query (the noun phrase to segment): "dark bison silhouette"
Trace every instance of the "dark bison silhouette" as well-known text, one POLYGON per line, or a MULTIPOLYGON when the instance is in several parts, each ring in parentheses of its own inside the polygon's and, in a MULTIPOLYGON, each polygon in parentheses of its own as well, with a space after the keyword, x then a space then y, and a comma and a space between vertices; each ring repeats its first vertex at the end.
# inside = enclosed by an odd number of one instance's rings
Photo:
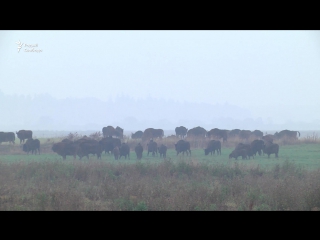
POLYGON ((28 139, 27 139, 26 143, 23 144, 23 151, 27 152, 27 154, 29 154, 30 150, 32 154, 36 154, 38 152, 39 155, 40 153, 40 141, 38 139, 34 139, 30 138, 28 139))
POLYGON ((274 135, 270 134, 268 134, 264 136, 263 135, 262 140, 265 142, 271 142, 272 144, 274 137, 274 135))
POLYGON ((124 156, 126 160, 127 156, 129 160, 130 158, 130 148, 128 144, 126 143, 122 143, 119 149, 119 158, 120 160, 122 156, 124 156))
POLYGON ((102 147, 97 140, 81 139, 83 140, 78 142, 79 146, 77 153, 77 154, 81 160, 85 155, 89 160, 89 154, 97 155, 97 159, 101 159, 102 147))
POLYGON ((7 142, 15 144, 15 136, 14 132, 0 132, 0 145, 3 142, 7 142))
POLYGON ((264 148, 264 142, 263 140, 255 139, 257 140, 253 140, 250 145, 251 145, 251 149, 254 155, 256 155, 258 152, 259 156, 261 156, 263 148, 264 148))
POLYGON ((203 128, 199 126, 188 130, 187 135, 187 137, 198 138, 205 138, 207 134, 207 131, 203 128))
POLYGON ((244 140, 248 140, 250 137, 252 133, 250 130, 241 130, 239 133, 239 135, 240 139, 244 140))
POLYGON ((16 132, 17 136, 20 140, 20 144, 25 142, 25 139, 33 138, 32 137, 33 132, 30 130, 18 130, 20 131, 16 132))
POLYGON ((158 150, 160 157, 166 158, 167 146, 166 146, 163 144, 161 144, 159 148, 158 146, 158 150))
POLYGON ((239 137, 239 133, 242 131, 239 129, 232 129, 232 130, 228 132, 228 137, 231 138, 235 137, 239 137))
POLYGON ((229 159, 234 158, 237 160, 240 155, 242 158, 243 159, 247 159, 247 150, 244 148, 240 149, 236 149, 232 151, 229 155, 229 159))
POLYGON ((77 153, 79 147, 78 144, 77 144, 73 142, 61 141, 62 142, 54 143, 52 147, 52 151, 63 157, 63 160, 66 160, 66 156, 69 155, 73 156, 75 161, 77 153))
POLYGON ((118 138, 113 138, 112 136, 108 136, 110 137, 102 138, 99 142, 99 143, 101 146, 102 151, 103 151, 108 154, 113 153, 113 150, 116 146, 120 148, 121 144, 121 140, 118 138))
POLYGON ((140 142, 139 144, 138 142, 138 144, 135 148, 135 152, 138 160, 141 160, 142 159, 143 147, 140 142))
POLYGON ((263 132, 259 130, 254 130, 253 132, 252 130, 252 135, 258 139, 260 139, 258 140, 262 139, 263 135, 263 132))
POLYGON ((117 126, 116 128, 115 128, 111 126, 106 126, 108 127, 103 127, 102 130, 104 139, 105 138, 111 136, 117 137, 122 139, 123 137, 123 129, 117 126))
POLYGON ((131 138, 134 139, 141 139, 143 135, 143 132, 139 130, 139 131, 136 132, 131 134, 131 138))
POLYGON ((210 138, 214 138, 218 140, 223 139, 223 142, 226 142, 228 137, 228 130, 224 130, 216 128, 214 128, 207 132, 207 137, 210 138))
POLYGON ((246 150, 247 158, 248 156, 250 160, 250 157, 254 158, 253 150, 252 149, 250 144, 240 143, 238 143, 238 144, 235 149, 235 150, 239 150, 244 149, 246 150))
POLYGON ((217 155, 221 155, 221 142, 218 140, 210 140, 207 145, 207 148, 204 149, 205 155, 208 155, 210 153, 211 155, 215 153, 215 151, 217 151, 217 155))
POLYGON ((186 152, 188 156, 188 152, 191 156, 190 143, 187 141, 183 140, 179 140, 175 145, 175 149, 177 153, 176 155, 177 155, 182 152, 184 156, 185 151, 186 152))
POLYGON ((147 156, 149 156, 150 151, 152 154, 152 156, 155 156, 155 154, 158 155, 158 151, 157 144, 152 138, 147 145, 147 156))
POLYGON ((115 146, 113 150, 113 152, 115 160, 118 160, 119 158, 120 153, 119 148, 118 146, 115 146))
POLYGON ((188 129, 186 127, 182 126, 178 127, 176 127, 175 130, 176 136, 180 138, 185 138, 186 134, 187 136, 188 129))
POLYGON ((267 142, 264 144, 263 153, 264 153, 268 155, 268 158, 270 158, 270 154, 275 154, 275 157, 278 158, 279 149, 279 145, 275 143, 267 142))
POLYGON ((164 132, 163 129, 157 129, 151 128, 147 128, 143 133, 142 140, 144 141, 152 139, 161 138, 164 136, 164 132))
POLYGON ((298 139, 297 135, 298 133, 300 138, 300 133, 299 131, 283 130, 278 133, 277 131, 274 135, 275 138, 280 139, 285 139, 285 138, 289 139, 296 140, 298 139))

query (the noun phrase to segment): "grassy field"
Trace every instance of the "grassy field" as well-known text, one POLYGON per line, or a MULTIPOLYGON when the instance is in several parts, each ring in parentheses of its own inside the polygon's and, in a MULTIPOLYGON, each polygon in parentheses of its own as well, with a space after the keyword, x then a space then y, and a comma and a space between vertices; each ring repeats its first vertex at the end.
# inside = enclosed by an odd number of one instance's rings
MULTIPOLYGON (((192 149, 192 153, 191 156, 184 156, 180 153, 177 157, 175 149, 168 149, 166 159, 175 162, 182 159, 186 161, 208 164, 216 164, 216 163, 229 165, 235 162, 252 166, 256 166, 258 165, 263 168, 270 169, 276 164, 281 164, 286 160, 296 164, 298 166, 306 168, 308 170, 320 169, 320 143, 302 143, 294 145, 286 145, 280 146, 279 155, 279 159, 275 158, 273 153, 268 160, 267 155, 261 156, 257 155, 254 159, 248 159, 242 160, 240 156, 237 160, 233 159, 229 159, 229 155, 234 148, 228 147, 222 147, 222 155, 210 155, 204 156, 204 149, 192 149)), ((58 155, 51 150, 51 143, 49 143, 43 138, 41 145, 40 155, 28 154, 22 151, 20 144, 12 145, 4 144, 0 145, 0 161, 8 163, 23 161, 29 162, 34 161, 63 161, 61 156, 58 155)), ((99 161, 111 163, 135 163, 137 160, 135 152, 133 151, 131 146, 130 160, 123 157, 119 160, 114 159, 113 155, 103 153, 101 160, 98 160, 96 156, 90 154, 88 160, 85 156, 81 160, 77 156, 77 160, 82 162, 95 161, 99 161)), ((144 148, 143 157, 140 161, 142 163, 150 162, 151 163, 160 163, 164 161, 164 159, 157 156, 153 157, 151 153, 147 156, 146 148, 144 148)), ((73 160, 73 156, 67 156, 67 161, 73 160)))
MULTIPOLYGON (((51 147, 53 143, 62 139, 41 139, 41 155, 25 154, 20 144, 11 145, 4 143, 0 144, 0 210, 35 211, 39 210, 50 211, 78 210, 109 211, 185 211, 201 210, 206 211, 288 211, 294 210, 309 211, 320 211, 320 143, 316 141, 301 141, 293 143, 280 142, 279 159, 272 154, 269 159, 265 156, 256 156, 255 159, 237 160, 228 158, 236 143, 229 142, 222 145, 222 156, 212 155, 205 156, 203 148, 207 142, 191 142, 191 156, 177 155, 173 148, 175 141, 162 140, 169 148, 166 159, 146 155, 145 146, 142 160, 137 160, 135 153, 131 150, 130 159, 115 160, 112 155, 102 153, 102 160, 97 160, 96 156, 91 155, 87 158, 73 160, 73 156, 67 156, 66 160, 52 151, 51 147)), ((128 141, 132 150, 138 141, 128 141)))

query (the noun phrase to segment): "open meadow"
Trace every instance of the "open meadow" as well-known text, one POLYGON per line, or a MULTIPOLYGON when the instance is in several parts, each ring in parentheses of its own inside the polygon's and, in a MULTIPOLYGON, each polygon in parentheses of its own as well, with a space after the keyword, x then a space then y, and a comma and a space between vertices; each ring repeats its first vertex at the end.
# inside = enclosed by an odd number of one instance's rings
POLYGON ((320 210, 320 141, 316 138, 307 137, 294 142, 280 142, 279 158, 275 158, 274 154, 257 156, 253 159, 229 159, 229 155, 239 140, 222 143, 221 155, 209 155, 205 156, 204 151, 207 141, 191 140, 191 156, 181 154, 177 156, 173 145, 178 139, 168 139, 156 140, 159 144, 163 143, 168 146, 166 159, 151 155, 147 156, 146 143, 142 144, 144 148, 142 160, 138 160, 133 149, 140 140, 124 139, 130 146, 130 159, 115 160, 112 154, 103 153, 101 159, 91 154, 88 160, 86 157, 74 160, 72 156, 67 156, 66 160, 52 151, 52 144, 62 140, 62 138, 40 138, 40 155, 22 152, 22 147, 17 140, 16 144, 0 143, 0 210, 110 210, 167 210, 171 211, 188 210, 229 211, 248 210, 259 211, 300 210, 305 211, 320 210))

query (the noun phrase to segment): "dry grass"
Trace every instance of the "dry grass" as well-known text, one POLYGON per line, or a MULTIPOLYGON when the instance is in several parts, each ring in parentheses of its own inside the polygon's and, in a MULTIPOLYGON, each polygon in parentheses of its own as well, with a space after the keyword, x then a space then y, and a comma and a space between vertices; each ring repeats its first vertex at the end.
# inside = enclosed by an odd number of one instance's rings
POLYGON ((24 210, 28 211, 41 210, 51 211, 80 210, 135 211, 133 210, 178 211, 208 210, 235 211, 242 210, 249 211, 268 210, 272 211, 285 210, 299 210, 312 211, 320 209, 320 171, 305 171, 288 162, 282 165, 277 165, 274 169, 267 171, 255 166, 246 166, 235 163, 228 165, 211 165, 199 164, 195 159, 189 162, 182 161, 175 163, 167 161, 157 165, 137 163, 133 164, 112 164, 98 161, 87 163, 77 161, 71 162, 18 163, 8 164, 0 163, 0 210, 24 210))

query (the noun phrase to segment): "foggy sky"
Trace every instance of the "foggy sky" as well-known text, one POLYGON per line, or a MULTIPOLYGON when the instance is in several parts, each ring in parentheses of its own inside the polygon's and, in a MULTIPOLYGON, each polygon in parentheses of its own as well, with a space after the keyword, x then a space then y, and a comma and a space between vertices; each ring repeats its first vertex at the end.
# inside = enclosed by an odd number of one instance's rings
MULTIPOLYGON (((198 104, 229 104, 250 112, 250 117, 276 123, 295 122, 312 122, 320 120, 320 99, 319 95, 320 79, 320 31, 154 31, 42 31, 0 31, 0 90, 4 95, 33 97, 37 94, 47 94, 57 99, 72 99, 95 98, 105 102, 123 95, 142 100, 149 98, 161 99, 198 104), (18 53, 18 40, 24 44, 18 53), (42 52, 31 52, 32 48, 42 52)), ((166 114, 164 118, 170 121, 176 120, 166 114)), ((221 112, 219 117, 223 118, 225 113, 221 112)), ((207 117, 203 114, 199 119, 207 117)))

